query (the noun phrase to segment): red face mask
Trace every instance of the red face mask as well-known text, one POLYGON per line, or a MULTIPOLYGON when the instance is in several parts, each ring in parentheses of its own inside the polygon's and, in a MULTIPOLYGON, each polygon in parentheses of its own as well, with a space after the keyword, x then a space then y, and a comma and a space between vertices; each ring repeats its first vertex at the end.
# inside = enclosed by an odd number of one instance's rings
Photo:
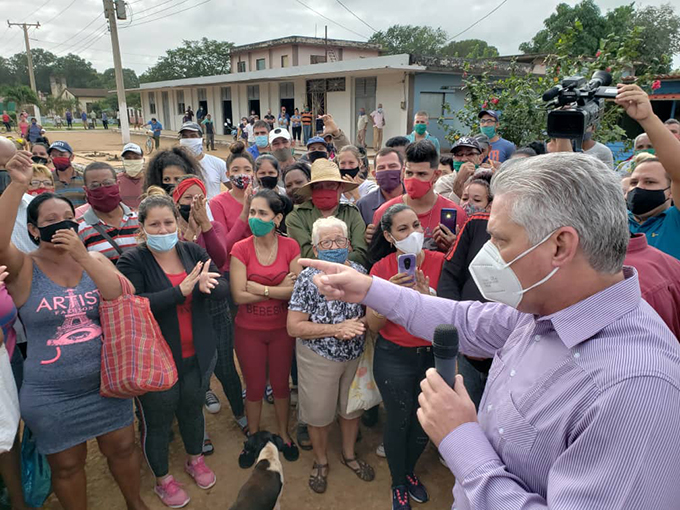
POLYGON ((417 199, 421 198, 427 194, 433 186, 432 181, 423 181, 419 179, 415 178, 408 178, 404 180, 404 185, 406 189, 408 196, 412 199, 417 199))
POLYGON ((108 186, 103 186, 96 189, 92 190, 86 188, 86 194, 87 202, 96 210, 106 213, 113 211, 121 202, 120 190, 118 184, 108 186))
POLYGON ((339 201, 338 190, 324 189, 312 189, 312 201, 315 207, 316 207, 320 210, 325 211, 333 209, 338 205, 339 201))
POLYGON ((45 188, 37 188, 39 189, 32 190, 28 190, 28 192, 27 193, 32 196, 36 196, 49 191, 45 188))
POLYGON ((67 169, 71 166, 71 161, 69 157, 54 157, 53 156, 52 161, 56 170, 61 171, 63 171, 67 169))

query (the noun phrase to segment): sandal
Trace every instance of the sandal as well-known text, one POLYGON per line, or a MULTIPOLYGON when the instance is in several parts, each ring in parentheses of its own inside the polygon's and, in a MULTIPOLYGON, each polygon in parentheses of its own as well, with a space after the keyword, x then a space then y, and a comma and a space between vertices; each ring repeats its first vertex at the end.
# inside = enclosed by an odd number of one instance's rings
POLYGON ((311 489, 315 492, 319 494, 325 493, 327 488, 327 479, 329 468, 328 464, 323 465, 319 464, 315 461, 313 465, 313 470, 316 470, 316 473, 311 474, 309 478, 309 485, 311 489), (323 470, 326 470, 326 475, 323 474, 323 470))
POLYGON ((363 461, 356 458, 350 459, 345 458, 343 453, 341 456, 341 463, 347 467, 355 473, 357 477, 364 481, 373 481, 375 477, 375 473, 373 468, 369 465, 363 461), (348 464, 355 461, 359 466, 355 469, 348 464))

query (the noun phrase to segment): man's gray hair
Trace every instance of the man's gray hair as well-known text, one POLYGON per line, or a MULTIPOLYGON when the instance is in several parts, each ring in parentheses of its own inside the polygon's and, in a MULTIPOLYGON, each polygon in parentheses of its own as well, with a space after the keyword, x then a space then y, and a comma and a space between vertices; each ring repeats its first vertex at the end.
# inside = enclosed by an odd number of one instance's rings
POLYGON ((625 200, 622 194, 620 181, 612 170, 596 158, 582 154, 566 153, 555 153, 530 158, 520 159, 498 171, 491 182, 491 190, 494 196, 509 195, 513 198, 511 209, 511 220, 525 228, 531 244, 536 244, 560 227, 571 226, 578 232, 580 246, 591 266, 598 272, 612 274, 621 271, 629 239, 628 217, 625 200))

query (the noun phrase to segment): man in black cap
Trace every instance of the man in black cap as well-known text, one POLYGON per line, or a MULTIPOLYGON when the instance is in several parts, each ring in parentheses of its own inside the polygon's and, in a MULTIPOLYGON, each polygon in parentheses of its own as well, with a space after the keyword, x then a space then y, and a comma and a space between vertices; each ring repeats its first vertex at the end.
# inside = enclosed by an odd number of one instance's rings
POLYGON ((489 153, 488 159, 502 163, 511 157, 516 149, 515 145, 511 142, 502 138, 499 133, 499 117, 498 112, 491 110, 482 110, 478 116, 480 120, 480 132, 488 137, 491 145, 491 149, 489 153))
POLYGON ((435 184, 435 191, 439 194, 458 204, 466 182, 475 172, 482 162, 482 149, 477 139, 470 137, 461 137, 454 145, 451 150, 453 158, 453 164, 454 172, 450 174, 440 177, 435 184))

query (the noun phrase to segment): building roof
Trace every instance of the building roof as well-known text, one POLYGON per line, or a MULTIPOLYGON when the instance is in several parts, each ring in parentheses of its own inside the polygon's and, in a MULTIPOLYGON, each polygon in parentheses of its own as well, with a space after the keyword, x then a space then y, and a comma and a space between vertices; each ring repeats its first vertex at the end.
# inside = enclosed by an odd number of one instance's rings
POLYGON ((74 96, 77 97, 105 97, 108 95, 108 91, 106 89, 84 88, 76 88, 68 87, 63 90, 66 90, 74 96))
MULTIPOLYGON (((326 41, 324 38, 297 36, 289 36, 281 38, 252 43, 233 47, 230 53, 236 53, 274 47, 284 45, 292 45, 290 44, 301 45, 326 46, 326 41)), ((336 39, 327 39, 328 46, 348 48, 366 49, 379 51, 382 47, 378 44, 357 41, 336 39)))

